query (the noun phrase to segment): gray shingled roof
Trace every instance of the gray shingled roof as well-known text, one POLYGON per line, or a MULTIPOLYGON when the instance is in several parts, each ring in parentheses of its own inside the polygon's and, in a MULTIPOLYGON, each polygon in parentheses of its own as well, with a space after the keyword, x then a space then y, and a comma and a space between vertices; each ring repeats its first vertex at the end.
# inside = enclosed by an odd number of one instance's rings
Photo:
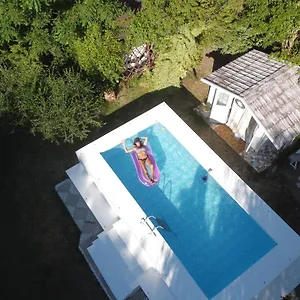
POLYGON ((289 144, 296 136, 300 134, 300 98, 299 67, 289 67, 285 64, 269 58, 267 54, 256 50, 253 50, 249 52, 214 72, 205 79, 243 98, 254 114, 260 121, 274 141, 275 148, 279 149, 286 144, 289 144))

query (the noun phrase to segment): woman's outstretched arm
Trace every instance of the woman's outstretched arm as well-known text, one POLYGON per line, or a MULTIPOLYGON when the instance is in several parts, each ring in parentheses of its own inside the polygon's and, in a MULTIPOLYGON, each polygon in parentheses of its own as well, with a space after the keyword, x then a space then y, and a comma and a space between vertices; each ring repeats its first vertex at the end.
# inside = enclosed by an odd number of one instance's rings
POLYGON ((122 143, 123 147, 125 152, 128 153, 133 152, 135 149, 135 147, 133 147, 129 149, 127 149, 125 144, 125 140, 123 140, 122 143))
POLYGON ((140 138, 144 139, 143 144, 145 147, 147 145, 148 141, 148 137, 142 137, 140 138))

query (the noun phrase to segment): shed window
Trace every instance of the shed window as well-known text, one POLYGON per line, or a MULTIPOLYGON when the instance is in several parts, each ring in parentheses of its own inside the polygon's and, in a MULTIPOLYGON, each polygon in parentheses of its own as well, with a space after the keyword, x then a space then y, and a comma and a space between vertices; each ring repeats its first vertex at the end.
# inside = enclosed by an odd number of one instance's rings
POLYGON ((217 103, 217 105, 224 106, 226 106, 228 102, 229 98, 229 95, 225 93, 221 92, 220 92, 218 96, 217 103))

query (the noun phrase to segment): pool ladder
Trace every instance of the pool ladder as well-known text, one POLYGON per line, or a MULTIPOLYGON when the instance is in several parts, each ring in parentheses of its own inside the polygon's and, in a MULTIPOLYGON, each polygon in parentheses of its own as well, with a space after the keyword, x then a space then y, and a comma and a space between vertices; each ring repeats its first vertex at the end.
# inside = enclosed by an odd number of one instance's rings
POLYGON ((146 216, 146 218, 143 217, 140 222, 142 225, 142 223, 146 224, 151 231, 149 234, 151 234, 151 233, 155 235, 156 235, 154 231, 154 230, 159 228, 163 230, 166 229, 161 225, 154 226, 152 229, 151 227, 148 223, 147 220, 151 219, 152 218, 158 222, 157 218, 155 216, 151 215, 150 216, 146 216))

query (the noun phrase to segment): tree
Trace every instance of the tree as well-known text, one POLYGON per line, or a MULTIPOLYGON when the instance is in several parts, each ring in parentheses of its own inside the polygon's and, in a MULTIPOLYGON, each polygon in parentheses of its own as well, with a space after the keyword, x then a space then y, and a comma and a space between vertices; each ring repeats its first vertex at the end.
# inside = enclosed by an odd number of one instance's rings
POLYGON ((186 27, 182 27, 181 32, 177 34, 170 37, 164 49, 162 49, 156 60, 154 69, 150 72, 147 73, 147 78, 150 83, 150 88, 153 90, 157 90, 165 88, 169 86, 180 86, 180 80, 186 76, 186 72, 196 65, 203 49, 201 47, 196 41, 191 31, 186 27))
POLYGON ((44 79, 45 83, 42 88, 39 88, 33 99, 29 102, 26 108, 26 115, 28 115, 31 123, 31 130, 33 133, 37 132, 41 133, 47 139, 54 141, 62 140, 65 142, 72 142, 76 139, 82 139, 86 137, 91 126, 101 126, 100 116, 103 101, 103 97, 96 94, 94 88, 89 81, 81 78, 79 74, 75 73, 71 70, 65 70, 64 75, 58 78, 50 74, 44 79))
POLYGON ((150 88, 155 90, 169 86, 179 86, 181 78, 185 76, 187 71, 200 61, 202 45, 198 38, 204 27, 204 20, 202 16, 206 8, 205 1, 201 1, 193 0, 189 1, 171 0, 146 0, 142 2, 142 10, 132 18, 130 26, 131 34, 128 39, 130 44, 133 46, 137 44, 151 43, 154 49, 158 54, 153 70, 147 73, 147 79, 150 83, 150 88))
POLYGON ((115 63, 110 57, 113 52, 113 47, 122 53, 119 46, 119 40, 112 37, 118 25, 114 24, 115 13, 114 6, 110 5, 108 1, 98 1, 88 0, 83 3, 78 2, 64 13, 64 10, 57 11, 56 1, 31 0, 13 0, 0 3, 1 28, 0 49, 1 53, 0 60, 0 113, 10 115, 13 123, 29 127, 32 133, 41 133, 47 140, 72 142, 76 138, 82 139, 86 136, 91 126, 101 126, 100 116, 102 107, 104 89, 120 76, 120 61, 115 56, 115 63), (69 17, 64 21, 69 22, 68 31, 57 31, 53 24, 67 24, 60 21, 65 14, 69 17), (97 68, 98 74, 95 79, 93 63, 98 59, 104 63, 97 68), (95 59, 90 63, 88 56, 94 48, 98 55, 90 56, 95 59), (100 28, 99 36, 90 28, 100 28), (96 44, 88 45, 89 41, 96 44), (98 43, 101 37, 103 43, 98 43), (98 49, 95 45, 103 47, 98 49), (75 23, 73 18, 75 13, 75 23), (74 47, 78 43, 78 48, 74 47), (93 84, 97 80, 97 85, 93 84))
POLYGON ((299 61, 299 48, 300 12, 299 0, 288 0, 284 1, 276 0, 263 0, 259 1, 253 0, 246 0, 243 5, 241 10, 231 22, 224 23, 224 22, 211 23, 215 29, 212 35, 207 34, 209 41, 214 43, 215 47, 220 49, 225 53, 232 53, 232 54, 244 52, 254 47, 258 47, 263 48, 272 47, 274 52, 280 57, 284 57, 287 62, 295 62, 299 61))
POLYGON ((22 0, 21 3, 21 7, 26 10, 32 10, 36 12, 36 13, 40 12, 43 4, 46 5, 50 4, 49 3, 49 1, 37 0, 22 0))
POLYGON ((2 65, 0 72, 1 79, 0 84, 0 110, 9 112, 15 124, 28 126, 32 133, 41 133, 47 139, 54 141, 62 140, 66 142, 72 142, 76 138, 82 139, 86 137, 89 131, 90 126, 101 126, 100 115, 103 101, 103 97, 96 93, 93 85, 71 69, 65 70, 62 76, 56 76, 50 73, 46 74, 40 65, 24 60, 10 69, 2 65), (23 72, 26 68, 27 72, 23 72))
POLYGON ((73 48, 79 64, 85 71, 92 72, 99 71, 101 75, 112 83, 116 83, 120 79, 121 75, 124 70, 124 48, 121 42, 116 37, 115 32, 107 30, 102 30, 97 23, 92 23, 87 29, 84 38, 79 38, 74 41, 73 48))
POLYGON ((19 8, 15 2, 16 1, 1 1, 0 4, 0 42, 1 46, 11 41, 14 41, 18 39, 20 26, 27 24, 27 20, 25 15, 23 11, 19 8))
POLYGON ((121 24, 117 20, 124 12, 121 6, 116 2, 105 0, 85 0, 87 1, 77 3, 69 10, 55 21, 55 39, 67 48, 67 50, 78 63, 80 67, 90 73, 94 74, 98 72, 101 77, 110 82, 112 86, 119 80, 122 74, 124 66, 124 56, 127 48, 121 37, 123 30, 121 24))

